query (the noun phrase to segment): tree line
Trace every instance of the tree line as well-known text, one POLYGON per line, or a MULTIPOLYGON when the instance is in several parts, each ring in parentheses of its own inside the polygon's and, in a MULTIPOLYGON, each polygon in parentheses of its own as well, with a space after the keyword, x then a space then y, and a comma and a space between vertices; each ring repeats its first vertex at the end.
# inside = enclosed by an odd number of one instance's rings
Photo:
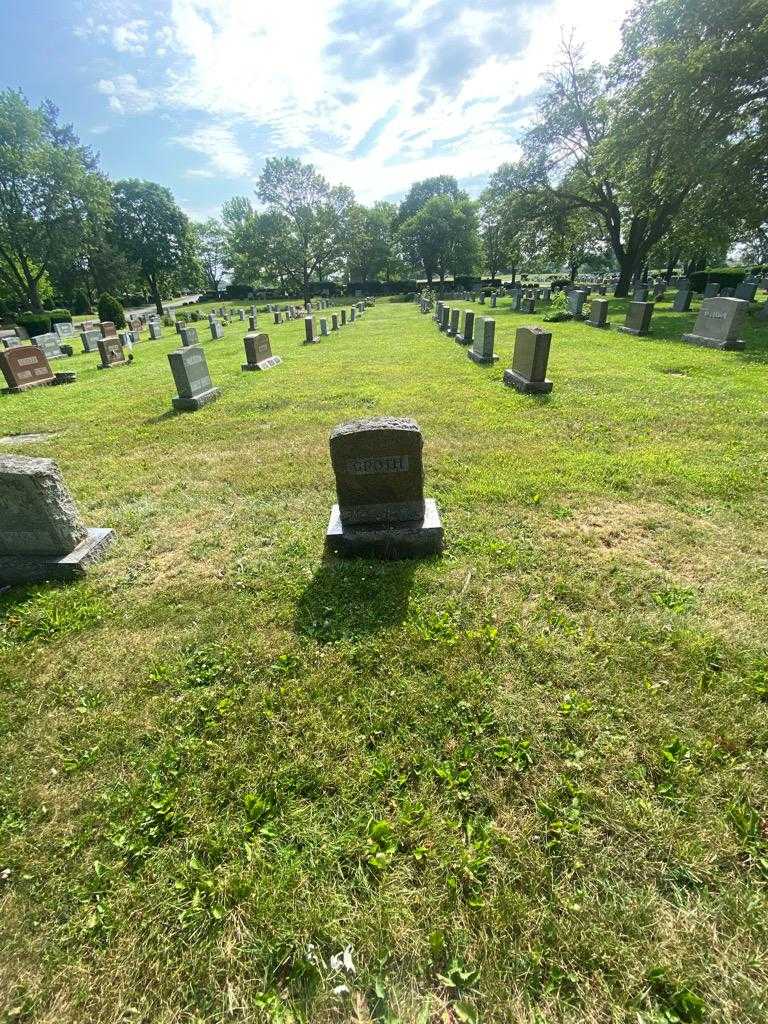
POLYGON ((319 282, 424 279, 430 284, 463 275, 555 271, 574 279, 581 268, 617 273, 619 296, 650 266, 693 272, 721 260, 738 244, 746 261, 768 262, 768 11, 765 0, 638 0, 623 27, 621 47, 609 65, 586 64, 579 47, 567 39, 539 97, 534 122, 520 140, 521 159, 498 167, 477 201, 470 198, 453 176, 443 175, 415 183, 400 203, 358 204, 350 187, 330 184, 314 167, 290 156, 267 159, 252 197, 236 197, 223 205, 221 218, 195 224, 181 211, 168 188, 135 179, 111 182, 49 101, 33 109, 18 90, 0 91, 0 303, 37 312, 54 296, 91 306, 99 294, 142 292, 161 308, 163 296, 182 288, 220 289, 225 280, 250 288, 275 288, 309 297, 319 282))

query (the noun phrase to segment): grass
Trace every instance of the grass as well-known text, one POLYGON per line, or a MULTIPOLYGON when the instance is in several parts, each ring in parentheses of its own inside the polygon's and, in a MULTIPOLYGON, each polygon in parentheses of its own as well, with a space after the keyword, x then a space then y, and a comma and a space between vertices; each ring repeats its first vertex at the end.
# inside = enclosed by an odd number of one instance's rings
MULTIPOLYGON (((749 326, 745 353, 719 353, 678 342, 695 318, 658 306, 651 338, 635 339, 573 323, 552 325, 551 397, 532 399, 502 387, 516 327, 533 318, 497 308, 497 366, 478 367, 413 306, 380 302, 362 320, 315 346, 303 347, 301 321, 268 330, 282 366, 262 374, 241 373, 243 324, 230 324, 222 341, 203 343, 221 400, 194 414, 171 414, 170 338, 137 346, 133 366, 100 373, 94 353, 69 359, 78 383, 0 399, 2 434, 51 432, 55 438, 17 451, 56 458, 89 526, 114 526, 119 541, 83 583, 17 588, 0 597, 0 1018, 3 1022, 463 1022, 763 1022, 768 1020, 768 684, 765 430, 768 328, 749 326), (443 559, 414 563, 324 561, 323 536, 334 494, 327 434, 341 420, 379 414, 413 415, 424 429, 427 490, 443 513, 448 548, 443 559)), ((621 323, 626 303, 612 299, 610 320, 621 323)))

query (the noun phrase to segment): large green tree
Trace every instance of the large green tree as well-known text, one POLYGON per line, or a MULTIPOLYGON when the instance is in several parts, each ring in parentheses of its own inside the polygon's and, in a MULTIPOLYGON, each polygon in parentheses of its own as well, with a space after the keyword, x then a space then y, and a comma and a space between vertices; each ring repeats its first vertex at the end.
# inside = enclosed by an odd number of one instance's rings
POLYGON ((430 287, 436 275, 444 283, 446 276, 471 273, 479 263, 480 245, 475 204, 465 196, 455 199, 447 195, 435 195, 414 215, 404 222, 399 231, 400 242, 414 266, 424 274, 430 287))
POLYGON ((36 312, 42 308, 41 284, 48 274, 72 264, 81 257, 84 244, 95 223, 102 224, 108 208, 108 188, 105 178, 97 172, 95 158, 89 149, 81 145, 70 127, 59 124, 58 111, 50 102, 33 109, 19 91, 6 90, 0 93, 0 280, 10 295, 36 312))
POLYGON ((344 186, 331 186, 314 167, 295 158, 268 158, 258 182, 257 194, 274 218, 269 222, 279 236, 272 239, 273 249, 278 249, 288 279, 298 285, 306 302, 311 296, 311 280, 325 277, 339 268, 347 250, 346 226, 354 199, 352 191, 344 186))
POLYGON ((385 270, 392 259, 394 243, 393 223, 398 209, 391 203, 380 201, 369 208, 355 203, 350 209, 347 225, 348 261, 348 271, 350 280, 365 281, 372 280, 381 272, 385 270))
POLYGON ((224 275, 227 269, 227 241, 225 232, 221 222, 212 217, 193 225, 197 240, 198 255, 207 290, 218 292, 224 275))
POLYGON ((139 271, 159 312, 162 313, 162 294, 175 288, 193 283, 199 275, 195 238, 188 219, 178 206, 169 190, 155 183, 136 179, 129 179, 116 183, 113 189, 112 234, 116 246, 139 271))

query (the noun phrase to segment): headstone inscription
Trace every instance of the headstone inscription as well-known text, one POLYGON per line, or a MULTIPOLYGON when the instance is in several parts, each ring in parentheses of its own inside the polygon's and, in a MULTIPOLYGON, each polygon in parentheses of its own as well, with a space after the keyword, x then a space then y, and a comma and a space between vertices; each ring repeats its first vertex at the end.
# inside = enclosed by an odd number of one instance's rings
POLYGON ((608 306, 608 299, 591 299, 590 312, 589 317, 584 321, 589 326, 605 329, 610 328, 610 323, 607 322, 608 306))
POLYGON ((692 333, 682 335, 682 341, 703 347, 725 350, 743 350, 746 342, 738 338, 749 309, 749 302, 740 299, 718 296, 712 299, 703 299, 692 333))
POLYGON ((133 358, 132 354, 126 360, 126 358, 123 344, 117 336, 111 337, 101 338, 98 343, 98 348, 101 359, 98 369, 106 369, 118 366, 126 366, 133 358))
POLYGON ((676 293, 673 302, 672 308, 674 312, 688 312, 690 309, 692 294, 690 286, 680 287, 676 293))
POLYGON ((158 321, 151 321, 149 325, 150 337, 153 340, 158 340, 162 338, 163 334, 163 329, 162 324, 158 321))
POLYGON ((651 319, 654 309, 654 304, 650 302, 646 302, 632 301, 629 306, 624 325, 616 327, 619 332, 626 333, 636 336, 648 336, 651 319))
POLYGON ((310 344, 319 341, 319 339, 314 330, 314 320, 312 316, 304 317, 305 329, 305 337, 304 344, 310 344))
POLYGON ((496 323, 495 319, 488 317, 478 317, 475 322, 472 348, 468 350, 467 355, 474 362, 480 364, 492 364, 498 360, 498 356, 494 354, 495 330, 496 323))
POLYGON ((457 333, 455 339, 457 343, 468 346, 473 343, 474 334, 475 314, 473 310, 465 310, 464 315, 464 323, 462 333, 457 333))
POLYGON ((90 529, 85 527, 55 462, 51 460, 16 456, 0 456, 0 521, 3 525, 0 535, 0 583, 9 584, 41 581, 49 578, 68 579, 83 575, 88 565, 100 558, 115 536, 111 529, 90 529))
POLYGON ((208 369, 204 351, 200 346, 190 346, 167 354, 177 391, 177 395, 172 398, 172 407, 178 411, 194 411, 220 397, 220 390, 213 386, 208 369))
POLYGON ((98 351, 98 343, 102 336, 99 329, 92 329, 81 332, 80 336, 84 352, 93 352, 98 351))
POLYGON ((340 555, 395 559, 440 554, 443 546, 443 528, 435 501, 424 497, 423 464, 422 459, 423 439, 418 425, 411 419, 377 418, 341 424, 332 431, 330 439, 331 460, 336 479, 338 502, 332 508, 326 539, 328 550, 340 555))
POLYGON ((516 333, 512 367, 504 371, 504 384, 517 390, 522 393, 545 394, 552 392, 553 384, 546 376, 552 334, 538 327, 520 327, 516 333))
POLYGON ((461 310, 457 307, 453 307, 451 310, 449 324, 446 330, 447 337, 456 337, 459 332, 461 310))
POLYGON ((240 368, 244 371, 256 371, 265 370, 278 365, 282 362, 281 357, 272 354, 269 336, 263 333, 249 333, 244 339, 244 344, 246 355, 246 363, 240 368))
POLYGON ((181 342, 184 347, 195 346, 198 344, 198 338, 197 329, 193 327, 188 327, 182 326, 180 333, 181 342))

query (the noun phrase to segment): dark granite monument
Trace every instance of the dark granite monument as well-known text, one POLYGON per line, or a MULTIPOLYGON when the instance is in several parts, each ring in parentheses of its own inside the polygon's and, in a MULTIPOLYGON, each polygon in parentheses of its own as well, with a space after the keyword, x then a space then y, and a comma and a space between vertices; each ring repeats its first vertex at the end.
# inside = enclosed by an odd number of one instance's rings
POLYGON ((337 486, 338 504, 333 506, 326 538, 327 549, 339 555, 394 559, 440 554, 443 546, 443 529, 436 503, 424 497, 422 454, 423 440, 419 426, 411 419, 378 418, 341 424, 332 431, 330 439, 331 458, 337 486))
POLYGON ((265 370, 278 365, 282 362, 281 357, 272 355, 269 336, 263 333, 249 333, 244 339, 246 363, 240 368, 244 371, 252 371, 265 370))
POLYGON ((128 365, 134 357, 131 355, 126 359, 124 348, 122 343, 117 336, 107 336, 99 340, 98 345, 101 362, 97 368, 102 369, 128 365))
POLYGON ((516 335, 512 367, 504 371, 504 384, 523 393, 544 394, 552 392, 553 384, 546 376, 552 334, 538 327, 522 327, 517 330, 516 335))
POLYGON ((672 308, 674 312, 688 312, 690 308, 692 293, 690 285, 679 288, 675 295, 673 302, 672 308))
POLYGON ((172 400, 172 407, 178 411, 194 411, 220 397, 220 390, 214 387, 210 377, 204 352, 200 346, 190 346, 167 354, 177 390, 177 395, 172 400))
POLYGON ((314 323, 314 319, 311 315, 304 318, 305 328, 305 335, 304 344, 311 344, 319 341, 319 337, 315 334, 314 323))
POLYGON ((197 329, 193 327, 182 326, 180 333, 181 344, 186 347, 198 345, 198 338, 197 329))
POLYGON ((479 364, 492 364, 498 360, 498 356, 494 354, 495 330, 496 323, 495 319, 488 317, 478 317, 475 322, 472 348, 467 352, 468 358, 479 364))
POLYGON ((692 333, 683 335, 682 341, 700 346, 725 350, 744 350, 745 342, 738 337, 743 326, 750 304, 744 299, 718 297, 703 300, 692 333))
POLYGON ((459 332, 460 318, 461 310, 457 307, 452 307, 450 315, 449 324, 446 330, 447 337, 456 337, 459 332))
POLYGON ((607 321, 608 307, 608 299, 598 299, 592 298, 590 305, 590 313, 584 322, 588 325, 596 328, 607 329, 611 326, 607 321))
POLYGON ((0 584, 24 583, 40 581, 50 578, 69 579, 83 575, 88 565, 99 558, 115 537, 111 529, 89 529, 84 526, 55 462, 51 460, 16 456, 3 456, 0 462, 0 584))
POLYGON ((617 327, 618 331, 636 336, 645 336, 649 333, 649 329, 652 315, 654 310, 654 304, 649 302, 634 301, 630 303, 626 317, 625 324, 617 327))
POLYGON ((464 314, 464 322, 463 331, 457 334, 455 338, 456 342, 462 345, 472 345, 474 334, 475 313, 471 310, 466 310, 464 314))

